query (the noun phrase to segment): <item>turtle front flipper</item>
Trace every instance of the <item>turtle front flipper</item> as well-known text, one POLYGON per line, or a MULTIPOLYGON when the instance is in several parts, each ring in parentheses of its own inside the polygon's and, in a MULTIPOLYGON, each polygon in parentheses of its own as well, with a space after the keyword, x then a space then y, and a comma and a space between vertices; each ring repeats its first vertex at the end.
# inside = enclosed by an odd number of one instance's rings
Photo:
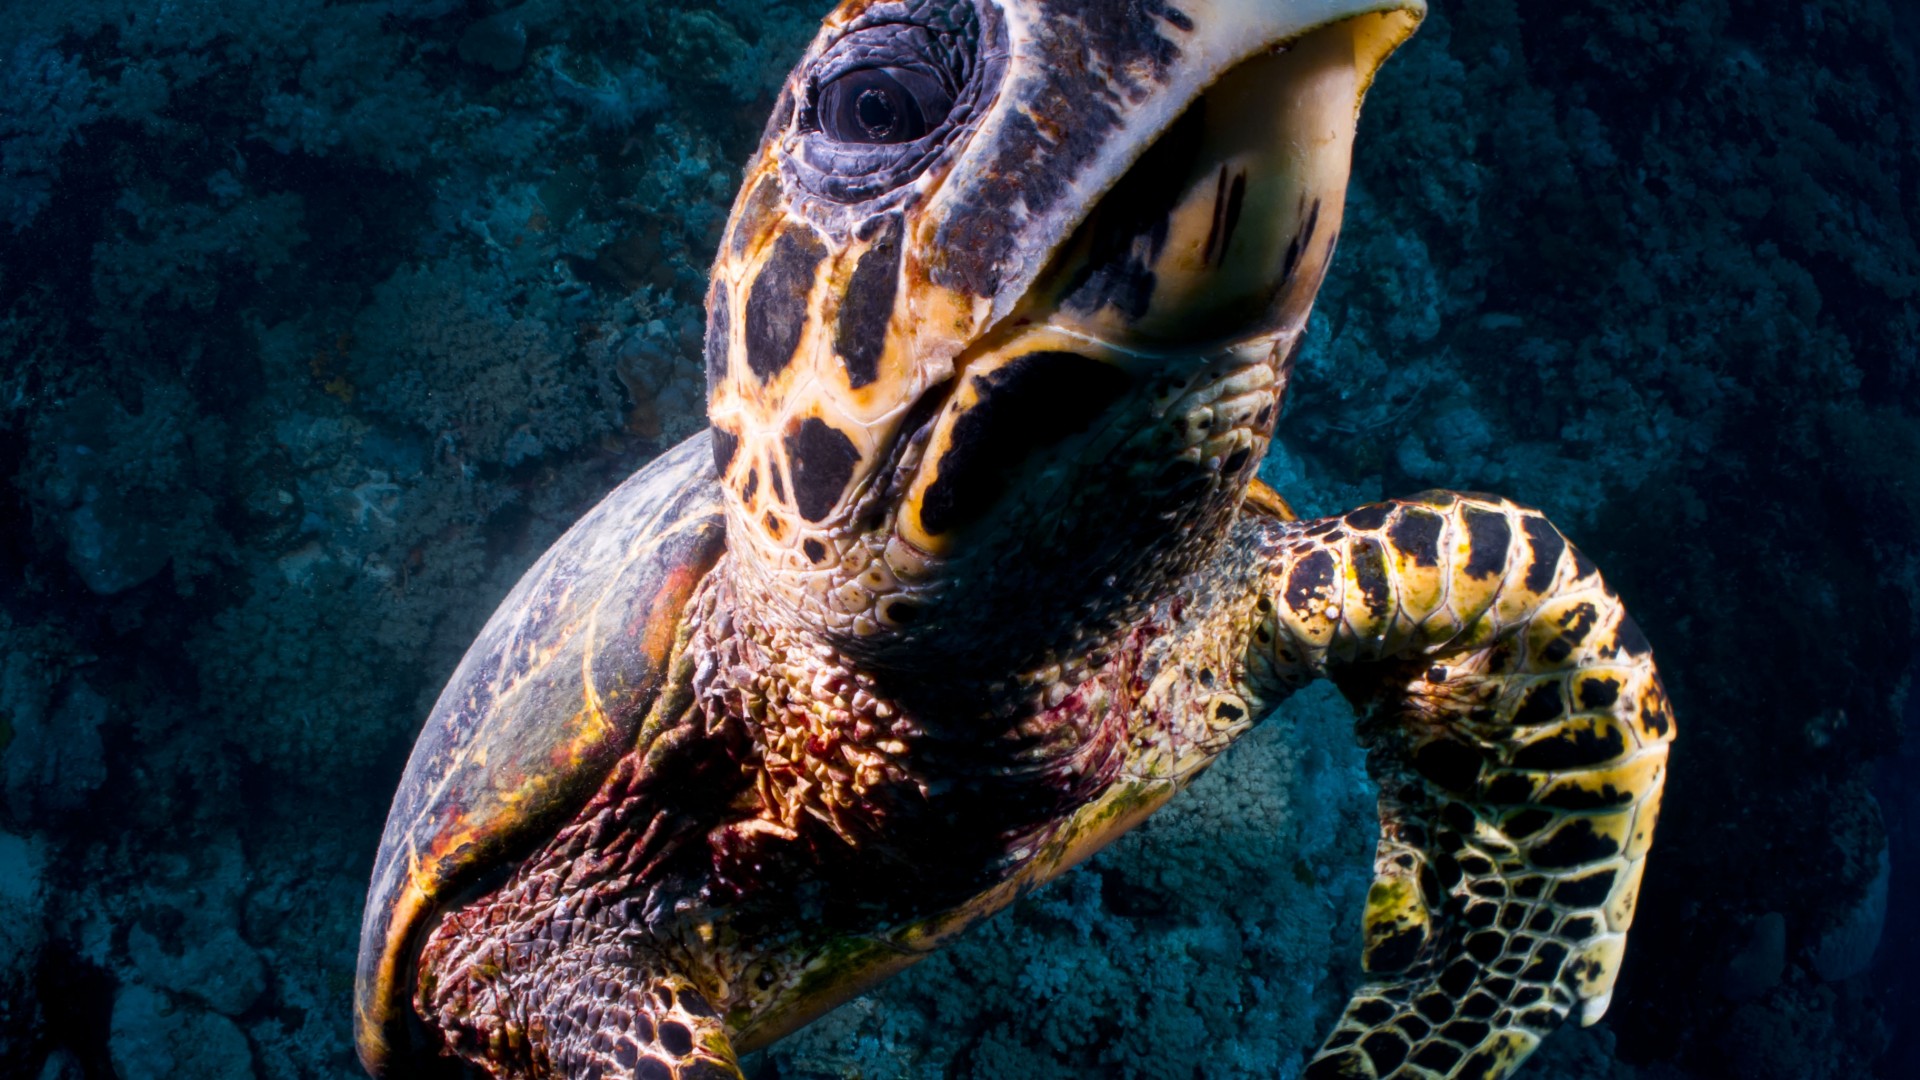
POLYGON ((704 993, 633 936, 588 934, 545 956, 537 978, 514 979, 504 970, 514 965, 515 946, 536 952, 533 942, 503 943, 480 937, 441 937, 428 945, 436 968, 453 970, 420 990, 416 1006, 444 1033, 447 1051, 501 1077, 566 1079, 601 1076, 610 1080, 742 1080, 739 1066, 723 1020, 704 993))
POLYGON ((1505 1077, 1571 1012, 1588 1025, 1604 1013, 1617 975, 1659 804, 1673 722, 1646 640, 1592 565, 1543 516, 1498 499, 1435 492, 1318 521, 1265 524, 1265 585, 1254 607, 1248 682, 1277 696, 1316 677, 1330 677, 1354 705, 1380 795, 1381 835, 1364 921, 1364 962, 1369 974, 1305 1075, 1317 1077, 1505 1077))

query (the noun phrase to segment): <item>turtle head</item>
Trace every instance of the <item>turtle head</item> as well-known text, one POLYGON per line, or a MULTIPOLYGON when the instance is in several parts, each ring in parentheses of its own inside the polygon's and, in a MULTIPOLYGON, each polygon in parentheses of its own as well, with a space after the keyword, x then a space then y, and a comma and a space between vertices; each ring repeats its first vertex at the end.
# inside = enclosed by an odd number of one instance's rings
POLYGON ((966 652, 1014 637, 1036 648, 1136 602, 1208 553, 1263 455, 1294 351, 1339 231, 1358 104, 1377 66, 1418 24, 1424 0, 851 0, 832 14, 784 89, 733 210, 711 282, 706 350, 714 443, 737 570, 774 613, 882 659, 966 652))

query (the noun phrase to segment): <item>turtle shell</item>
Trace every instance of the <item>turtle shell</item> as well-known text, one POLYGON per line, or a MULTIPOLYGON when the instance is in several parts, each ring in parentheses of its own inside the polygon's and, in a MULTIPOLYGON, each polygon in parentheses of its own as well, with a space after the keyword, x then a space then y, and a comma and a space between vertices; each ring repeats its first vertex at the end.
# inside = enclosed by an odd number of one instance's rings
POLYGON ((681 615, 697 585, 723 551, 723 525, 709 437, 705 432, 687 440, 630 477, 568 530, 526 573, 476 638, 438 699, 413 749, 387 819, 365 908, 356 975, 356 1038, 362 1060, 376 1076, 410 1054, 414 1041, 410 998, 419 943, 437 915, 528 855, 588 800, 636 737, 641 721, 663 684, 681 615))

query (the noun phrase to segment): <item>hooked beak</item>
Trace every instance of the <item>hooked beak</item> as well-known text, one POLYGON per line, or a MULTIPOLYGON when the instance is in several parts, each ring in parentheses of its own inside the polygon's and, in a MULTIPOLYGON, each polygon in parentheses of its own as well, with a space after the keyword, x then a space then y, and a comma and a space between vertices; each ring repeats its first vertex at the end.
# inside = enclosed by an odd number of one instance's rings
MULTIPOLYGON (((1343 204, 1353 129, 1362 97, 1383 61, 1418 28, 1426 0, 1185 0, 1160 29, 1172 55, 1148 75, 1133 69, 1078 73, 1068 81, 1048 72, 1070 54, 1055 39, 1094 28, 1043 25, 1060 17, 1048 5, 1007 5, 1016 73, 1001 93, 1017 107, 1000 109, 974 139, 1011 151, 969 163, 943 184, 922 220, 916 250, 932 260, 927 277, 976 297, 972 312, 954 312, 976 343, 992 329, 1066 301, 1079 275, 1099 276, 1098 262, 1134 240, 1117 232, 1165 223, 1167 240, 1151 262, 1161 293, 1152 312, 1128 316, 1130 329, 1147 338, 1178 338, 1193 331, 1195 319, 1237 309, 1223 300, 1197 311, 1185 301, 1220 288, 1243 295, 1280 270, 1287 244, 1320 198, 1319 234, 1332 236, 1343 204), (1237 176, 1244 176, 1232 233, 1223 245, 1212 220, 1217 205, 1225 231, 1237 176), (1015 129, 1031 126, 1041 137, 1021 139, 1015 129), (1017 205, 981 211, 1011 198, 1017 205), (1085 100, 1104 91, 1112 102, 1085 100), (1210 262, 1206 240, 1217 240, 1210 262), (1033 171, 1055 173, 1035 182, 1033 171)), ((1080 328, 1098 334, 1111 327, 1096 319, 1080 328)))
MULTIPOLYGON (((928 276, 962 278, 977 265, 1000 275, 977 294, 971 333, 946 370, 964 372, 928 433, 929 461, 912 482, 898 528, 902 538, 931 553, 947 551, 955 538, 923 513, 947 468, 944 455, 995 374, 1037 355, 1072 354, 1137 375, 1171 361, 1217 362, 1231 368, 1264 365, 1284 386, 1285 360, 1301 337, 1341 224, 1358 107, 1383 60, 1412 33, 1425 9, 1421 0, 1298 3, 1196 0, 1174 63, 1146 99, 1113 115, 1135 131, 1113 135, 1071 180, 1086 196, 1020 204, 991 219, 1019 225, 1004 235, 978 228, 963 242, 916 245, 949 261, 928 276), (1034 245, 1022 257, 979 262, 998 245, 1034 245)), ((1004 176, 990 159, 945 184, 935 200, 976 206, 982 177, 1004 176)), ((1007 91, 1029 107, 996 110, 1001 124, 1047 121, 1045 94, 1024 99, 1017 80, 1007 91)), ((1030 170, 1059 169, 1063 154, 1027 160, 1030 170)), ((1046 185, 1027 181, 1021 193, 1045 193, 1046 185)), ((933 213, 924 228, 939 229, 943 215, 933 213)), ((1071 149, 1064 127, 1057 146, 1071 149)), ((939 319, 919 324, 938 333, 939 319)))

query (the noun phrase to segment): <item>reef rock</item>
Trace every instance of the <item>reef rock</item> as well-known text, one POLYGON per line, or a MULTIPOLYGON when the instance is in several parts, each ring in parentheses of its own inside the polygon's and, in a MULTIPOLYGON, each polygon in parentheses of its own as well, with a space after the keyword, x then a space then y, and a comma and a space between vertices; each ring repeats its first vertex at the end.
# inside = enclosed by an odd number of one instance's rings
POLYGON ((137 984, 127 984, 115 996, 111 1025, 110 1049, 113 1066, 120 1080, 169 1080, 176 1077, 196 1077, 205 1080, 250 1080, 254 1075, 252 1055, 244 1034, 230 1019, 175 1000, 162 991, 137 984))

